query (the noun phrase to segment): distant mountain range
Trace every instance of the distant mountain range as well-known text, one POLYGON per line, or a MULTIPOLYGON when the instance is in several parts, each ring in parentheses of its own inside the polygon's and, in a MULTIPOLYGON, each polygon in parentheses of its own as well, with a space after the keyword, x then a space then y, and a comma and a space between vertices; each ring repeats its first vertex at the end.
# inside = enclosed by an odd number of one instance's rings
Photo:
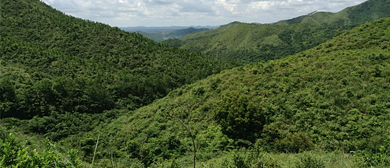
POLYGON ((140 26, 138 27, 122 27, 121 29, 125 31, 132 32, 136 32, 141 34, 148 38, 153 40, 157 42, 160 42, 169 39, 178 39, 188 34, 189 34, 201 31, 214 29, 220 26, 193 26, 189 27, 181 26, 161 27, 146 27, 140 26))
POLYGON ((214 29, 220 27, 218 26, 176 26, 158 27, 152 27, 142 26, 139 26, 135 27, 121 27, 119 28, 125 31, 131 32, 135 32, 140 31, 148 33, 157 33, 169 31, 179 30, 191 28, 198 29, 214 29))
POLYGON ((209 31, 203 31, 187 35, 180 39, 182 41, 170 41, 164 42, 174 46, 201 52, 218 59, 230 61, 238 61, 244 64, 253 62, 270 60, 284 57, 313 47, 333 37, 362 23, 385 17, 390 17, 390 1, 386 0, 369 0, 359 5, 347 8, 337 13, 323 12, 315 12, 295 18, 278 22, 273 24, 262 24, 234 22, 209 31))

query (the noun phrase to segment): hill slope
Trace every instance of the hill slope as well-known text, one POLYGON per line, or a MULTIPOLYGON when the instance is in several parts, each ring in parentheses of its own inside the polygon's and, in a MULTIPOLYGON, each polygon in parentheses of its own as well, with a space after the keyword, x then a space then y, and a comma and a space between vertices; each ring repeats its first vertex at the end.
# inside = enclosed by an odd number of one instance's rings
MULTIPOLYGON (((318 149, 330 152, 335 150, 362 156, 366 166, 374 165, 390 166, 388 155, 390 150, 390 110, 390 17, 362 25, 314 48, 283 59, 248 65, 224 71, 218 74, 172 91, 168 96, 149 105, 123 115, 110 124, 104 125, 87 134, 67 138, 61 143, 80 148, 86 160, 91 160, 96 139, 100 137, 98 150, 100 167, 110 165, 110 161, 125 167, 136 164, 151 166, 169 162, 175 164, 170 159, 178 159, 183 166, 190 166, 194 141, 197 151, 197 162, 206 162, 212 159, 210 165, 225 167, 229 164, 238 164, 241 158, 236 153, 233 160, 215 160, 224 156, 226 151, 243 147, 262 147, 255 149, 271 152, 298 153, 309 150, 318 149)), ((274 167, 285 160, 278 160, 273 162, 274 167)), ((325 160, 333 167, 334 160, 325 160)), ((318 162, 308 160, 313 164, 318 162)))
POLYGON ((166 95, 169 91, 185 84, 194 82, 209 75, 220 71, 222 64, 201 54, 179 49, 156 43, 135 33, 128 33, 103 24, 79 19, 66 15, 37 0, 1 0, 0 5, 1 9, 0 36, 1 43, 0 74, 0 106, 1 114, 0 118, 11 117, 22 119, 33 119, 27 128, 34 132, 42 133, 53 139, 59 139, 71 134, 92 129, 100 122, 107 122, 124 110, 132 110, 147 104, 166 95))
MULTIPOLYGON (((186 36, 181 39, 181 48, 184 48, 202 52, 216 58, 224 60, 235 60, 245 64, 265 60, 270 60, 284 57, 313 47, 332 38, 341 32, 352 28, 359 24, 385 17, 390 17, 390 11, 389 13, 390 3, 388 0, 369 0, 359 5, 348 8, 338 13, 316 12, 296 18, 271 24, 251 24, 235 22, 229 24, 213 30, 195 33, 186 36)), ((173 45, 177 45, 176 41, 173 45)))

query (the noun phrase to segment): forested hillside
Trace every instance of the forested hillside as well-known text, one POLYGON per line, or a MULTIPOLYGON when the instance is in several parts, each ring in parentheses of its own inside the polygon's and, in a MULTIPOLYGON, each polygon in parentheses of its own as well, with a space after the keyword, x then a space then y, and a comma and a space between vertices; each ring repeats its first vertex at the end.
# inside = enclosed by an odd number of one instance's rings
POLYGON ((182 85, 194 82, 207 76, 220 71, 225 66, 215 60, 198 53, 170 47, 156 43, 136 33, 128 33, 104 24, 87 21, 66 15, 37 0, 1 0, 0 5, 1 18, 0 27, 1 53, 0 64, 0 118, 14 117, 20 119, 30 119, 27 128, 32 132, 40 133, 52 139, 56 140, 81 131, 88 131, 95 127, 101 122, 108 122, 123 111, 136 109, 166 95, 169 91, 182 85), (72 121, 70 124, 64 121, 72 121))
MULTIPOLYGON (((320 167, 390 167, 390 18, 384 18, 357 26, 366 21, 388 15, 389 0, 371 0, 338 13, 317 13, 269 25, 231 23, 216 30, 198 33, 209 37, 210 33, 216 33, 213 38, 197 37, 202 40, 193 43, 193 49, 201 50, 208 44, 223 50, 205 51, 218 59, 200 53, 156 43, 136 33, 130 33, 105 25, 68 16, 37 0, 0 0, 0 167, 198 167, 320 167), (238 59, 247 65, 229 69, 232 65, 223 62, 238 59), (252 41, 256 41, 255 49, 251 49, 252 41), (337 34, 334 39, 321 43, 337 34), (272 60, 265 62, 252 62, 260 60, 272 60), (231 46, 242 47, 231 50, 231 46), (284 57, 291 53, 297 54, 284 57)), ((185 41, 170 40, 176 45, 190 45, 185 41)))
POLYGON ((151 104, 124 115, 109 124, 99 127, 87 134, 68 137, 60 142, 68 147, 75 147, 81 151, 84 160, 88 161, 92 160, 96 142, 99 138, 98 155, 98 165, 103 167, 112 165, 120 167, 177 166, 189 167, 193 165, 193 155, 196 150, 196 165, 203 167, 370 167, 390 167, 390 122, 390 17, 362 25, 314 48, 285 58, 264 63, 256 63, 228 70, 170 92, 168 96, 151 104))
POLYGON ((348 30, 360 24, 377 19, 385 17, 390 17, 390 1, 386 0, 370 0, 356 6, 351 7, 337 13, 321 12, 314 12, 307 15, 292 19, 271 24, 252 24, 236 22, 228 24, 217 29, 190 34, 182 38, 180 42, 176 41, 171 41, 163 42, 171 45, 202 52, 212 57, 224 60, 233 60, 241 62, 243 64, 261 61, 271 60, 281 58, 316 46, 330 39, 344 31, 348 30))

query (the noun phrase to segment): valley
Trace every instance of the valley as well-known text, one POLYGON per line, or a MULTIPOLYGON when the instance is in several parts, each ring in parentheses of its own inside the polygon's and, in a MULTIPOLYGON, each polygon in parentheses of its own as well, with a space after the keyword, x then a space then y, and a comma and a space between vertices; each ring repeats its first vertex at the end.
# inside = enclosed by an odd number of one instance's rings
POLYGON ((138 33, 129 32, 101 23, 76 18, 65 14, 38 0, 1 0, 0 38, 0 167, 194 167, 236 167, 243 168, 262 167, 317 167, 321 168, 346 167, 373 167, 384 168, 390 166, 390 30, 390 2, 386 0, 370 0, 337 13, 319 12, 270 24, 233 22, 214 29, 195 32, 184 31, 183 37, 156 42, 138 33))

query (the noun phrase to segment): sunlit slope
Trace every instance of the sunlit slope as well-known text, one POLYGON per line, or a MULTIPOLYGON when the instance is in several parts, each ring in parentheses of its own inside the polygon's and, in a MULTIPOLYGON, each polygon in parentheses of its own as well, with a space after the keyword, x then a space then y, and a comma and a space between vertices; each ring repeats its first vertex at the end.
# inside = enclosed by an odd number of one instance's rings
POLYGON ((349 7, 339 12, 333 14, 322 16, 321 12, 315 14, 311 17, 316 21, 322 24, 329 25, 335 25, 344 23, 345 24, 353 24, 351 25, 359 24, 385 17, 389 17, 390 13, 389 9, 390 7, 390 2, 387 0, 368 0, 359 5, 349 7))
POLYGON ((347 8, 337 13, 321 12, 314 12, 303 16, 288 20, 282 21, 272 24, 253 24, 234 22, 213 30, 195 33, 186 36, 182 38, 181 47, 202 52, 214 57, 224 60, 234 60, 243 63, 248 63, 281 58, 313 47, 332 38, 341 32, 352 28, 355 26, 366 22, 385 17, 390 17, 390 2, 386 0, 369 0, 359 5, 347 8))
POLYGON ((390 17, 362 25, 314 48, 282 59, 261 63, 251 64, 222 72, 190 85, 186 85, 171 92, 168 96, 149 105, 124 115, 111 123, 98 128, 85 135, 67 138, 63 143, 78 146, 85 152, 85 158, 91 158, 93 145, 85 147, 89 142, 93 142, 100 136, 99 153, 101 157, 99 163, 104 166, 112 160, 124 165, 135 163, 150 165, 166 159, 177 158, 187 155, 192 155, 192 135, 196 139, 199 162, 205 161, 233 148, 248 146, 255 142, 268 152, 299 152, 315 149, 330 151, 338 150, 346 152, 359 151, 378 153, 389 150, 390 110, 390 17))

